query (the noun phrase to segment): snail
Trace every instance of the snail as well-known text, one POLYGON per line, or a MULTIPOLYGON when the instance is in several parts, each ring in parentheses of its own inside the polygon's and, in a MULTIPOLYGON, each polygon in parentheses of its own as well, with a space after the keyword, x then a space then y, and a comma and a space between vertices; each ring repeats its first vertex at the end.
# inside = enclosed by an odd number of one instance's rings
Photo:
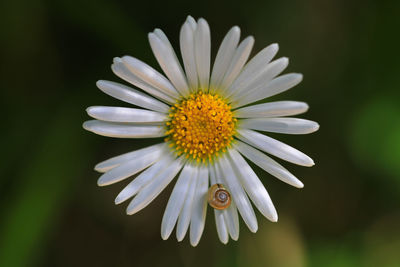
POLYGON ((231 198, 230 194, 226 188, 221 184, 214 184, 209 188, 208 193, 208 202, 210 206, 216 209, 221 210, 228 208, 231 202, 231 198))

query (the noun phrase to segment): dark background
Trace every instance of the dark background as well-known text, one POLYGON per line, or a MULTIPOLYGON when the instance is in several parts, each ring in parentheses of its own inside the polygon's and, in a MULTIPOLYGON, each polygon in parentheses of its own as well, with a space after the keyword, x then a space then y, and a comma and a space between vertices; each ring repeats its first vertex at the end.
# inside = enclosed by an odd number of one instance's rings
POLYGON ((131 1, 7 0, 0 3, 0 44, 1 66, 0 72, 2 121, 1 132, 0 229, 0 266, 291 266, 400 266, 400 81, 399 24, 400 1, 347 1, 343 0, 269 1, 131 1), (251 234, 242 221, 239 241, 223 245, 218 241, 213 215, 209 208, 205 231, 198 247, 192 248, 187 239, 178 244, 173 233, 168 241, 162 241, 160 235, 161 219, 172 185, 148 207, 134 216, 125 216, 125 205, 114 206, 114 198, 125 182, 102 189, 95 184, 99 175, 92 170, 96 162, 147 145, 142 142, 101 137, 84 131, 80 125, 88 118, 84 108, 93 105, 126 105, 100 92, 94 85, 98 79, 121 81, 111 73, 110 65, 114 56, 133 55, 159 69, 147 41, 147 33, 158 27, 163 29, 177 50, 180 27, 188 14, 207 19, 211 28, 214 55, 225 33, 235 24, 242 28, 242 36, 255 35, 256 41, 252 55, 273 41, 280 44, 279 56, 288 56, 291 62, 286 72, 302 72, 305 80, 293 89, 273 99, 307 101, 311 108, 303 117, 317 121, 322 125, 318 132, 304 136, 273 135, 309 154, 317 163, 312 169, 283 164, 306 184, 302 190, 293 188, 257 169, 273 200, 279 214, 279 223, 272 223, 259 216, 259 232, 251 234))

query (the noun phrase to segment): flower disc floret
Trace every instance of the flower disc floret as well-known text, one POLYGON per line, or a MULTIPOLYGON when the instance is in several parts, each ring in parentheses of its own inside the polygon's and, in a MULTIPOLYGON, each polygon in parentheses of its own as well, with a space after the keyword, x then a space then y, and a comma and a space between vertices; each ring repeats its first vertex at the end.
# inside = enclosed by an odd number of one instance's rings
POLYGON ((191 158, 203 162, 210 161, 221 152, 225 152, 233 139, 235 131, 236 120, 233 116, 230 106, 218 94, 213 94, 200 92, 196 94, 192 94, 187 98, 171 107, 169 115, 171 119, 167 124, 168 128, 167 133, 167 141, 171 141, 171 145, 175 150, 179 154, 185 153, 187 158, 191 158))

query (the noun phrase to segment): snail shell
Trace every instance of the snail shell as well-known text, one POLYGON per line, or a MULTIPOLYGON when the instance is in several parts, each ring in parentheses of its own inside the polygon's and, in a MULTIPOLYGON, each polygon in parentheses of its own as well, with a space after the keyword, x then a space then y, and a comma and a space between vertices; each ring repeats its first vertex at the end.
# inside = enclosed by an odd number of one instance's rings
POLYGON ((221 210, 228 208, 231 202, 231 197, 229 192, 227 189, 226 190, 222 184, 214 184, 209 188, 208 195, 208 202, 210 206, 216 209, 221 210))

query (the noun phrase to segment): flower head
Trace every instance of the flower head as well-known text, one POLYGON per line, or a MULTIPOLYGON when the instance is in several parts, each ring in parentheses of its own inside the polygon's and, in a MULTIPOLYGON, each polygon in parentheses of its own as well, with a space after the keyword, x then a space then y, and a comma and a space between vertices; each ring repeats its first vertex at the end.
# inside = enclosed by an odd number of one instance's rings
POLYGON ((190 244, 197 246, 203 232, 208 204, 214 209, 217 231, 221 242, 227 243, 230 237, 237 241, 239 234, 238 211, 251 232, 256 232, 258 228, 256 217, 251 202, 268 219, 275 222, 278 218, 275 208, 265 188, 245 158, 257 165, 270 174, 291 185, 301 188, 303 184, 291 173, 265 153, 302 166, 314 166, 312 159, 298 150, 259 132, 271 132, 291 134, 307 134, 315 131, 320 127, 317 123, 302 119, 286 117, 303 113, 309 108, 304 102, 282 101, 253 105, 249 104, 283 92, 298 84, 302 79, 302 75, 293 73, 278 76, 288 65, 288 58, 280 58, 271 62, 278 50, 278 44, 273 44, 266 47, 247 63, 254 41, 254 37, 246 37, 239 45, 240 29, 235 26, 227 33, 220 46, 211 72, 210 31, 207 22, 202 18, 196 22, 190 15, 181 28, 180 45, 183 69, 168 39, 159 28, 149 34, 150 45, 156 58, 166 77, 140 60, 129 56, 114 59, 112 70, 119 77, 141 90, 110 81, 98 81, 97 85, 104 93, 140 108, 94 106, 87 109, 88 114, 95 119, 84 123, 85 129, 104 136, 123 138, 142 138, 165 137, 164 142, 111 158, 96 165, 95 170, 103 173, 97 182, 101 186, 109 185, 137 175, 119 194, 115 201, 117 205, 133 197, 127 208, 127 214, 131 215, 146 207, 171 182, 177 177, 174 188, 167 204, 161 227, 161 237, 167 240, 175 226, 177 239, 181 242, 190 226, 190 244))

